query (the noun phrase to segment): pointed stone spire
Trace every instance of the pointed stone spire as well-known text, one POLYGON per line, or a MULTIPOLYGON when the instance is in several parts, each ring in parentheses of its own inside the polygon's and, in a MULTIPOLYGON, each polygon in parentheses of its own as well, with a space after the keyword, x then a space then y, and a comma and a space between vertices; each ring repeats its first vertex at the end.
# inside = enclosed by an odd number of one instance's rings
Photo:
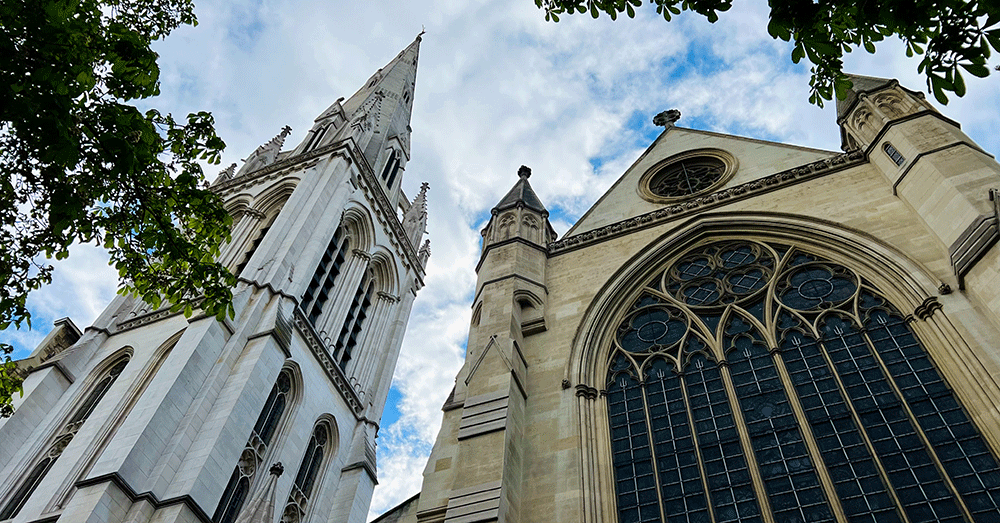
POLYGON ((266 481, 262 489, 252 498, 247 506, 240 513, 236 520, 236 523, 273 523, 274 518, 276 483, 284 470, 283 466, 279 461, 270 467, 270 476, 266 481))
POLYGON ((221 171, 216 179, 220 182, 225 181, 232 178, 235 172, 235 168, 237 167, 237 163, 234 162, 229 166, 221 171))
POLYGON ((421 38, 419 34, 413 42, 382 68, 377 71, 362 88, 341 105, 350 123, 344 130, 354 136, 370 165, 382 165, 387 142, 394 137, 399 137, 404 155, 409 158, 409 128, 421 38))
POLYGON ((889 79, 859 75, 848 73, 845 75, 852 81, 853 85, 848 91, 847 96, 842 100, 838 98, 836 101, 837 113, 838 119, 842 118, 850 111, 860 94, 862 94, 878 90, 890 84, 893 80, 889 79))
POLYGON ((284 143, 286 137, 290 134, 292 129, 286 125, 277 136, 266 143, 260 146, 246 159, 244 164, 237 175, 238 176, 253 172, 273 163, 274 163, 284 143))
POLYGON ((522 206, 536 211, 543 214, 544 218, 548 216, 548 212, 528 182, 531 172, 530 168, 522 165, 518 171, 519 180, 514 186, 493 209, 494 213, 507 209, 522 206))
POLYGON ((428 238, 418 252, 418 258, 422 266, 426 267, 427 262, 431 254, 430 245, 430 241, 428 238))
POLYGON ((425 232, 427 221, 427 207, 426 194, 429 187, 428 182, 422 183, 420 191, 411 204, 404 215, 403 222, 404 231, 414 249, 419 247, 421 238, 425 232))

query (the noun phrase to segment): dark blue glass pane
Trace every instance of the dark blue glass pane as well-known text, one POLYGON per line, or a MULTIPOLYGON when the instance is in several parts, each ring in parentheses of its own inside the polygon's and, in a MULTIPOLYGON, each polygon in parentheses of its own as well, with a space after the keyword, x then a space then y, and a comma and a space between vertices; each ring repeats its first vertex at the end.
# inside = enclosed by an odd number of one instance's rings
POLYGON ((781 355, 800 400, 845 513, 851 521, 899 522, 900 518, 887 489, 881 479, 878 468, 861 435, 816 340, 804 334, 807 328, 790 315, 785 315, 778 323, 787 328, 782 334, 780 343, 781 355))
POLYGON ((701 355, 696 355, 685 369, 684 383, 691 406, 697 440, 705 468, 711 502, 717 523, 741 522, 752 523, 761 521, 760 510, 755 498, 750 476, 718 366, 701 355))
POLYGON ((708 510, 682 389, 680 377, 664 359, 657 359, 652 362, 646 373, 645 389, 659 477, 664 516, 672 523, 697 521, 708 516, 708 510))
POLYGON ((864 292, 862 303, 869 306, 864 308, 867 313, 865 329, 872 343, 887 365, 892 376, 945 469, 976 521, 1000 521, 1000 487, 993 478, 1000 476, 1000 469, 995 458, 970 420, 932 363, 912 331, 899 314, 881 299, 864 292))
POLYGON ((745 320, 734 318, 726 326, 725 346, 729 349, 727 358, 733 382, 762 477, 766 478, 765 485, 777 521, 835 521, 817 478, 815 469, 806 448, 780 378, 761 335, 745 320))
POLYGON ((619 521, 660 522, 659 504, 656 492, 656 484, 647 430, 647 424, 640 385, 630 374, 622 372, 610 376, 607 394, 612 445, 612 460, 614 468, 618 503, 619 521))
POLYGON ((902 503, 905 511, 912 523, 929 523, 961 516, 961 512, 934 466, 932 460, 910 421, 899 399, 891 390, 881 367, 873 355, 864 337, 855 325, 840 317, 833 316, 824 320, 820 327, 823 337, 823 344, 844 384, 849 398, 853 403, 894 488, 902 503))

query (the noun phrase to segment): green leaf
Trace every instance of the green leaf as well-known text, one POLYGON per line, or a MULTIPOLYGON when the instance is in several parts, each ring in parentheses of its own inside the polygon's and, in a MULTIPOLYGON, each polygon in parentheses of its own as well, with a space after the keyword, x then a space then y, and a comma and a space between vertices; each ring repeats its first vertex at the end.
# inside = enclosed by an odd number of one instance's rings
POLYGON ((981 64, 975 63, 970 64, 959 64, 960 66, 971 74, 977 77, 982 78, 988 77, 990 73, 988 68, 981 64))

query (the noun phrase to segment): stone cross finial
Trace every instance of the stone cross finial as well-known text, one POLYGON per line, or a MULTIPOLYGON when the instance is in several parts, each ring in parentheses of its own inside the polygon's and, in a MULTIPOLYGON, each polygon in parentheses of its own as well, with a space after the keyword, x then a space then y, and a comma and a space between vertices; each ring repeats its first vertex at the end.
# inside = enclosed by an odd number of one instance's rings
POLYGON ((678 121, 681 116, 680 110, 675 109, 669 109, 671 110, 664 111, 654 116, 653 121, 653 125, 660 126, 667 128, 674 126, 675 122, 678 121))
POLYGON ((529 167, 522 165, 518 170, 517 174, 521 178, 525 179, 529 178, 531 174, 531 170, 529 167))

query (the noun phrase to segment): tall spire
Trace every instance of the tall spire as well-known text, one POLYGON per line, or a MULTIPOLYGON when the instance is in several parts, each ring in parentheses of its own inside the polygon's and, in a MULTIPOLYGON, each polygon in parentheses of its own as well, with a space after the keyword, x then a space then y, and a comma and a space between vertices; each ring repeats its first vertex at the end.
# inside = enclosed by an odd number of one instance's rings
POLYGON ((392 149, 398 150, 406 161, 410 158, 410 122, 421 38, 422 33, 383 67, 377 70, 361 88, 346 100, 339 99, 316 119, 313 127, 296 150, 296 155, 343 139, 352 138, 362 152, 369 166, 377 173, 392 155, 392 149))

